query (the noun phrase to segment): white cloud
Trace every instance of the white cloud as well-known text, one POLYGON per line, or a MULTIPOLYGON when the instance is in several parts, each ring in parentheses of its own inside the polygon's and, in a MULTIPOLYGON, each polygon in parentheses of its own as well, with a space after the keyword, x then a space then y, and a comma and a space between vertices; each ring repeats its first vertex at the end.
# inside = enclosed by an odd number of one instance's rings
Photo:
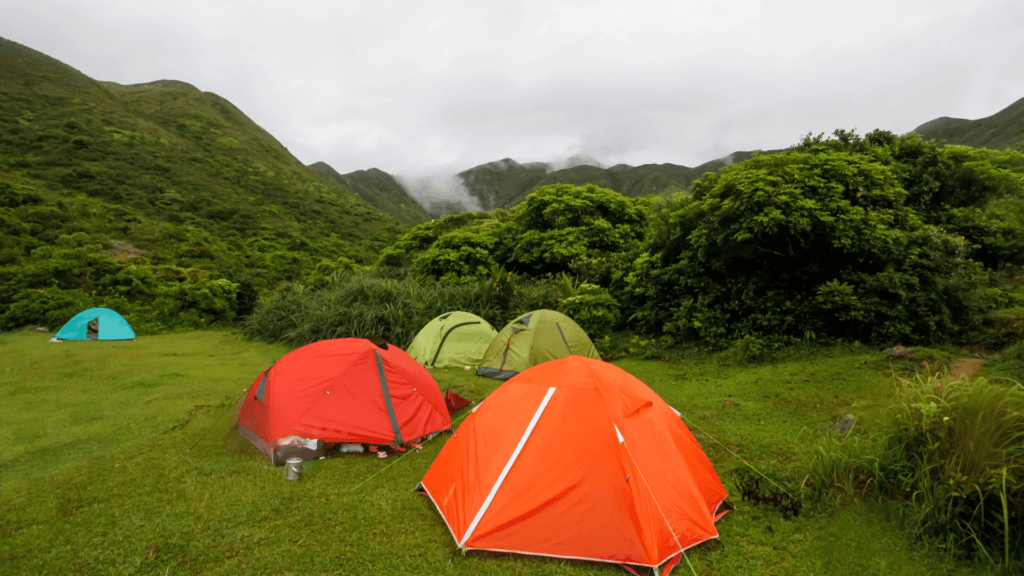
POLYGON ((0 34, 57 58, 97 79, 128 83, 174 78, 226 97, 288 147, 304 163, 324 160, 343 173, 373 167, 410 177, 452 173, 501 158, 551 163, 584 153, 607 165, 669 162, 693 166, 738 150, 783 148, 796 142, 803 134, 855 128, 862 133, 881 127, 901 134, 937 116, 976 118, 991 115, 1024 95, 1024 34, 1019 33, 1024 3, 1016 0, 871 0, 849 3, 792 0, 612 1, 557 3, 538 0, 498 3, 457 0, 422 2, 244 1, 0 0, 0 34))
POLYGON ((460 178, 455 175, 443 175, 412 178, 396 175, 395 179, 409 194, 416 201, 430 211, 434 204, 461 204, 466 211, 478 211, 482 210, 481 204, 477 198, 471 195, 460 178))

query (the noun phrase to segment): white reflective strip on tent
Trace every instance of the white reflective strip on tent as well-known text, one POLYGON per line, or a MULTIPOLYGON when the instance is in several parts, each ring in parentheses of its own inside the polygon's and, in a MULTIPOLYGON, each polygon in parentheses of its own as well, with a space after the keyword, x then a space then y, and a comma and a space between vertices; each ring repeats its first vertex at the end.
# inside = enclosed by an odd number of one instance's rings
POLYGON ((624 443, 624 438, 619 430, 615 424, 613 424, 614 429, 615 427, 616 434, 618 438, 619 443, 624 443))
POLYGON ((459 546, 463 548, 472 534, 485 513, 512 466, 520 453, 556 388, 550 387, 515 449, 481 507, 466 532, 459 546))
POLYGON ((681 417, 681 412, 677 410, 673 407, 669 406, 672 410, 677 416, 677 417, 681 417))

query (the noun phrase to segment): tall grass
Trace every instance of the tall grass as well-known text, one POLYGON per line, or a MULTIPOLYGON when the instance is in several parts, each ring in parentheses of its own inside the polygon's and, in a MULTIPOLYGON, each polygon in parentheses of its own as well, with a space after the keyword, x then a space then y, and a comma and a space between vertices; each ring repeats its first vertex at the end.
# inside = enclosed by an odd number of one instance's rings
POLYGON ((380 338, 402 347, 407 347, 420 329, 433 318, 441 314, 457 310, 471 312, 483 318, 499 329, 504 325, 505 308, 500 294, 494 290, 492 281, 487 280, 470 284, 450 284, 384 277, 375 274, 344 272, 330 276, 323 287, 313 288, 297 284, 287 285, 270 300, 259 305, 243 326, 243 334, 247 339, 301 346, 318 340, 349 337, 380 338))
POLYGON ((1019 386, 1009 387, 980 378, 951 381, 948 374, 898 379, 896 394, 883 429, 870 436, 850 434, 827 443, 811 462, 806 487, 820 497, 862 497, 894 502, 906 525, 927 544, 959 554, 987 560, 1006 568, 1024 565, 1024 392, 1019 386))

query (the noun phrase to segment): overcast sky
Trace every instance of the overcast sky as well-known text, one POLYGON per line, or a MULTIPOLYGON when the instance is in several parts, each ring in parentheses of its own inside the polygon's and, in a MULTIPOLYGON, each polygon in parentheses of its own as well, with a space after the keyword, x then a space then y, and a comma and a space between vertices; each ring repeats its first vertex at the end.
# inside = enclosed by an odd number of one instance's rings
POLYGON ((784 148, 805 134, 855 128, 862 134, 878 127, 902 134, 935 117, 982 118, 1024 97, 1024 0, 720 0, 584 2, 450 0, 384 1, 0 0, 0 35, 54 57, 96 79, 128 84, 175 78, 227 98, 292 151, 305 164, 325 160, 341 173, 374 167, 408 177, 452 173, 508 156, 520 162, 553 162, 584 153, 606 164, 672 163, 693 166, 738 150, 784 148))

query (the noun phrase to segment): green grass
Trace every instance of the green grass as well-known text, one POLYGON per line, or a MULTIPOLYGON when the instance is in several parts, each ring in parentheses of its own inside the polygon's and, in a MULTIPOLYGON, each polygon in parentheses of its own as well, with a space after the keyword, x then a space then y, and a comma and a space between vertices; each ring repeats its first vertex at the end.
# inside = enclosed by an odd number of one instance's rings
MULTIPOLYGON (((448 436, 427 442, 423 451, 382 460, 366 455, 349 455, 310 463, 300 482, 285 482, 282 469, 270 466, 263 455, 230 428, 236 400, 259 371, 290 350, 286 346, 246 343, 223 331, 145 337, 126 343, 89 342, 49 344, 45 333, 0 333, 0 391, 5 401, 0 427, 0 563, 5 573, 166 574, 622 574, 614 565, 484 553, 458 554, 448 530, 428 499, 412 492, 448 436)), ((698 574, 978 574, 919 551, 883 508, 868 504, 810 511, 789 521, 773 511, 739 500, 729 475, 743 463, 717 442, 758 468, 787 479, 825 434, 830 417, 852 411, 868 427, 891 396, 892 387, 872 363, 875 355, 861 350, 821 349, 772 364, 727 367, 704 357, 677 362, 626 359, 616 363, 642 379, 685 415, 731 493, 736 509, 719 523, 721 538, 694 548, 687 554, 698 574)), ((464 370, 431 370, 442 389, 450 388, 477 402, 500 384, 464 370)))

